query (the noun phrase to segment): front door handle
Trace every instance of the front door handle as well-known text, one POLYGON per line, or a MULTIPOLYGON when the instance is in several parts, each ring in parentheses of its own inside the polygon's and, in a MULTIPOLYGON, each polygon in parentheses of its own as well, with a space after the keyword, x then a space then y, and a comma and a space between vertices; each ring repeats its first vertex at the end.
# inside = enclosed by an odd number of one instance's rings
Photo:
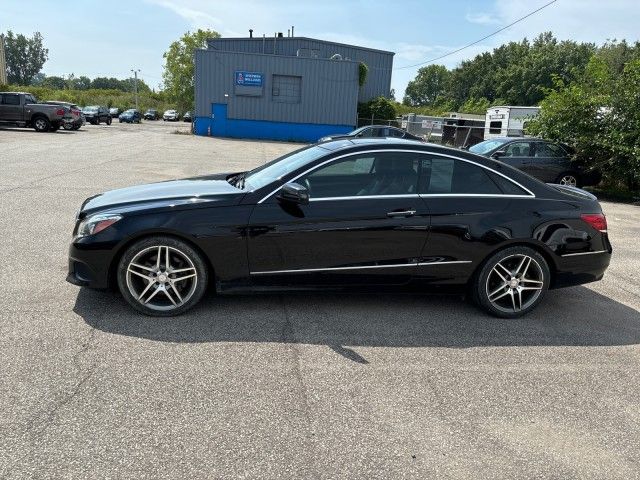
POLYGON ((415 215, 416 211, 417 210, 404 210, 402 211, 396 211, 388 212, 387 215, 389 217, 409 217, 415 215))

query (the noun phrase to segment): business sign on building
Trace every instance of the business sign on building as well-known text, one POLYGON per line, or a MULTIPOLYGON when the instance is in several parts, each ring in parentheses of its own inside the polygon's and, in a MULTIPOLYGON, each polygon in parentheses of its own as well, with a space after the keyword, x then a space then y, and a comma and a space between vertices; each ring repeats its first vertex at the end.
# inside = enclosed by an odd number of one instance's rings
POLYGON ((241 86, 262 87, 263 83, 263 74, 261 73, 241 71, 235 71, 235 85, 241 86))

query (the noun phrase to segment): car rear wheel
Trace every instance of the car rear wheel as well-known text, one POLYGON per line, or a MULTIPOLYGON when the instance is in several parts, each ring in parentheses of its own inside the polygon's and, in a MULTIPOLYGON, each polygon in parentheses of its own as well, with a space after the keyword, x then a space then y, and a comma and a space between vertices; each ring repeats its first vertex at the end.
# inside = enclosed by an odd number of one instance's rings
POLYGON ((572 172, 566 172, 558 176, 555 183, 562 185, 565 185, 575 187, 579 187, 580 183, 578 175, 572 172))
POLYGON ((111 125, 112 121, 111 117, 108 117, 106 121, 107 126, 108 125, 111 125))
POLYGON ((33 120, 33 128, 38 132, 46 132, 50 130, 51 126, 50 122, 47 118, 43 117, 38 117, 33 120))
POLYGON ((202 256, 187 243, 170 237, 149 237, 134 244, 126 250, 118 265, 117 277, 119 289, 126 300, 132 307, 142 313, 152 316, 171 316, 183 313, 198 303, 205 292, 208 280, 207 266, 202 256))
POLYGON ((503 318, 516 318, 524 315, 532 310, 539 304, 548 288, 550 281, 550 272, 547 262, 538 252, 528 247, 516 246, 499 251, 487 260, 478 274, 472 286, 474 299, 479 306, 492 315, 503 318))

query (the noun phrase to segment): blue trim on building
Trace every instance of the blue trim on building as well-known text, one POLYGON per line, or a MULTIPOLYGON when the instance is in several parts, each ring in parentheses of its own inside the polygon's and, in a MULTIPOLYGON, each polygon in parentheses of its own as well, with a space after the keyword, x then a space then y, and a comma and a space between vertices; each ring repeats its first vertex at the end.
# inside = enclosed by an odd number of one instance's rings
POLYGON ((307 142, 315 142, 323 136, 334 134, 347 133, 353 130, 354 126, 344 125, 312 124, 234 119, 226 118, 222 120, 219 114, 217 120, 207 117, 195 117, 194 122, 194 130, 197 135, 208 135, 225 137, 307 142))

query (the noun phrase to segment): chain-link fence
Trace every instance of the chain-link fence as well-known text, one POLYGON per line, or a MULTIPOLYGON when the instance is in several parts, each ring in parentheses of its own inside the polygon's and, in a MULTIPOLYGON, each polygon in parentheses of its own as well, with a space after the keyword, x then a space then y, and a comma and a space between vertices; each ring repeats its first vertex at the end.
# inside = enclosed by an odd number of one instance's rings
MULTIPOLYGON (((358 118, 358 127, 370 125, 387 126, 400 128, 411 134, 422 138, 428 142, 463 148, 467 148, 484 140, 485 132, 485 120, 476 119, 427 116, 406 115, 393 120, 370 118, 358 118)), ((394 136, 382 134, 377 136, 394 136)))

